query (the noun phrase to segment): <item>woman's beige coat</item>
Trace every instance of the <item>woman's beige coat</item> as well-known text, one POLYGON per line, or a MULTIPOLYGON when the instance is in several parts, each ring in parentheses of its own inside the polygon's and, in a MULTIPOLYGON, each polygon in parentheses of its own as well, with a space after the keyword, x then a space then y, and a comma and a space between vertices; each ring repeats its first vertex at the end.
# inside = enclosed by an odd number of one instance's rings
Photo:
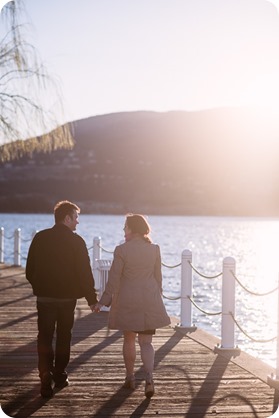
POLYGON ((114 329, 134 331, 142 331, 166 326, 170 324, 170 319, 166 312, 162 298, 162 284, 161 261, 160 249, 158 245, 152 244, 139 237, 136 237, 129 241, 116 247, 114 253, 114 257, 105 290, 100 300, 101 305, 111 305, 109 316, 109 328, 114 329))

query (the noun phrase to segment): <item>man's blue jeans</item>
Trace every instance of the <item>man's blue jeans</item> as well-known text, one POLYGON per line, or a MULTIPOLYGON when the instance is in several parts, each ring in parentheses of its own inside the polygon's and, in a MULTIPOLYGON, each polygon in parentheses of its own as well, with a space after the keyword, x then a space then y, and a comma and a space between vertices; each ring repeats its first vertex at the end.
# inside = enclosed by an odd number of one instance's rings
POLYGON ((53 373, 58 376, 64 373, 70 359, 70 352, 72 329, 74 322, 74 316, 76 304, 76 300, 69 300, 45 298, 38 298, 37 302, 38 318, 38 336, 37 340, 38 360, 38 364, 39 374, 42 379, 43 373, 53 373), (53 348, 53 342, 55 330, 56 330, 56 337, 55 352, 53 348))

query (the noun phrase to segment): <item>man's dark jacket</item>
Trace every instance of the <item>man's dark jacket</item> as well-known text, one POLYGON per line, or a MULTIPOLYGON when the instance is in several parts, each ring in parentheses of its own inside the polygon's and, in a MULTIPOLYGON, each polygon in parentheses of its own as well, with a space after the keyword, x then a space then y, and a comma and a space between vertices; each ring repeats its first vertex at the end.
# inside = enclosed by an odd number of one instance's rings
POLYGON ((26 277, 32 286, 34 295, 39 296, 57 298, 71 298, 76 299, 85 297, 89 305, 95 304, 97 300, 93 277, 88 252, 84 240, 78 235, 72 232, 68 227, 63 224, 56 224, 52 228, 43 230, 37 233, 31 243, 27 259, 26 270, 26 277))

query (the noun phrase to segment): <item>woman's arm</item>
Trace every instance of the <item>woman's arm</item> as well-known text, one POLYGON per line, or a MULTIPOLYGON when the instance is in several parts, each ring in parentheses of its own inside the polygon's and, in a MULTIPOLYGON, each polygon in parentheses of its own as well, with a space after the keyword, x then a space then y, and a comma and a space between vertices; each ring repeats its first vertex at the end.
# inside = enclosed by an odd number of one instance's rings
POLYGON ((160 249, 159 245, 156 245, 156 257, 154 273, 156 281, 158 282, 159 288, 162 294, 163 289, 162 288, 162 277, 161 260, 161 256, 160 249))

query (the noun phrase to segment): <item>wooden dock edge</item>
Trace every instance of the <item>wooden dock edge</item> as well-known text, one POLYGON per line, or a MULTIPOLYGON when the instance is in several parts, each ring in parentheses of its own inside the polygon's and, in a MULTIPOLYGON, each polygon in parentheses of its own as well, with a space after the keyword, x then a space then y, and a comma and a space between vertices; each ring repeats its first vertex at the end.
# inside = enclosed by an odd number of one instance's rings
MULTIPOLYGON (((271 366, 261 360, 256 358, 249 354, 241 350, 240 346, 240 352, 235 353, 228 351, 219 351, 218 354, 228 359, 232 362, 253 375, 258 378, 265 383, 268 384, 268 377, 275 373, 275 369, 271 366)), ((194 341, 204 346, 214 352, 216 346, 222 341, 217 337, 212 335, 202 329, 198 328, 192 331, 185 331, 182 327, 181 329, 176 325, 180 322, 178 318, 171 318, 171 326, 182 333, 186 335, 194 341)))

